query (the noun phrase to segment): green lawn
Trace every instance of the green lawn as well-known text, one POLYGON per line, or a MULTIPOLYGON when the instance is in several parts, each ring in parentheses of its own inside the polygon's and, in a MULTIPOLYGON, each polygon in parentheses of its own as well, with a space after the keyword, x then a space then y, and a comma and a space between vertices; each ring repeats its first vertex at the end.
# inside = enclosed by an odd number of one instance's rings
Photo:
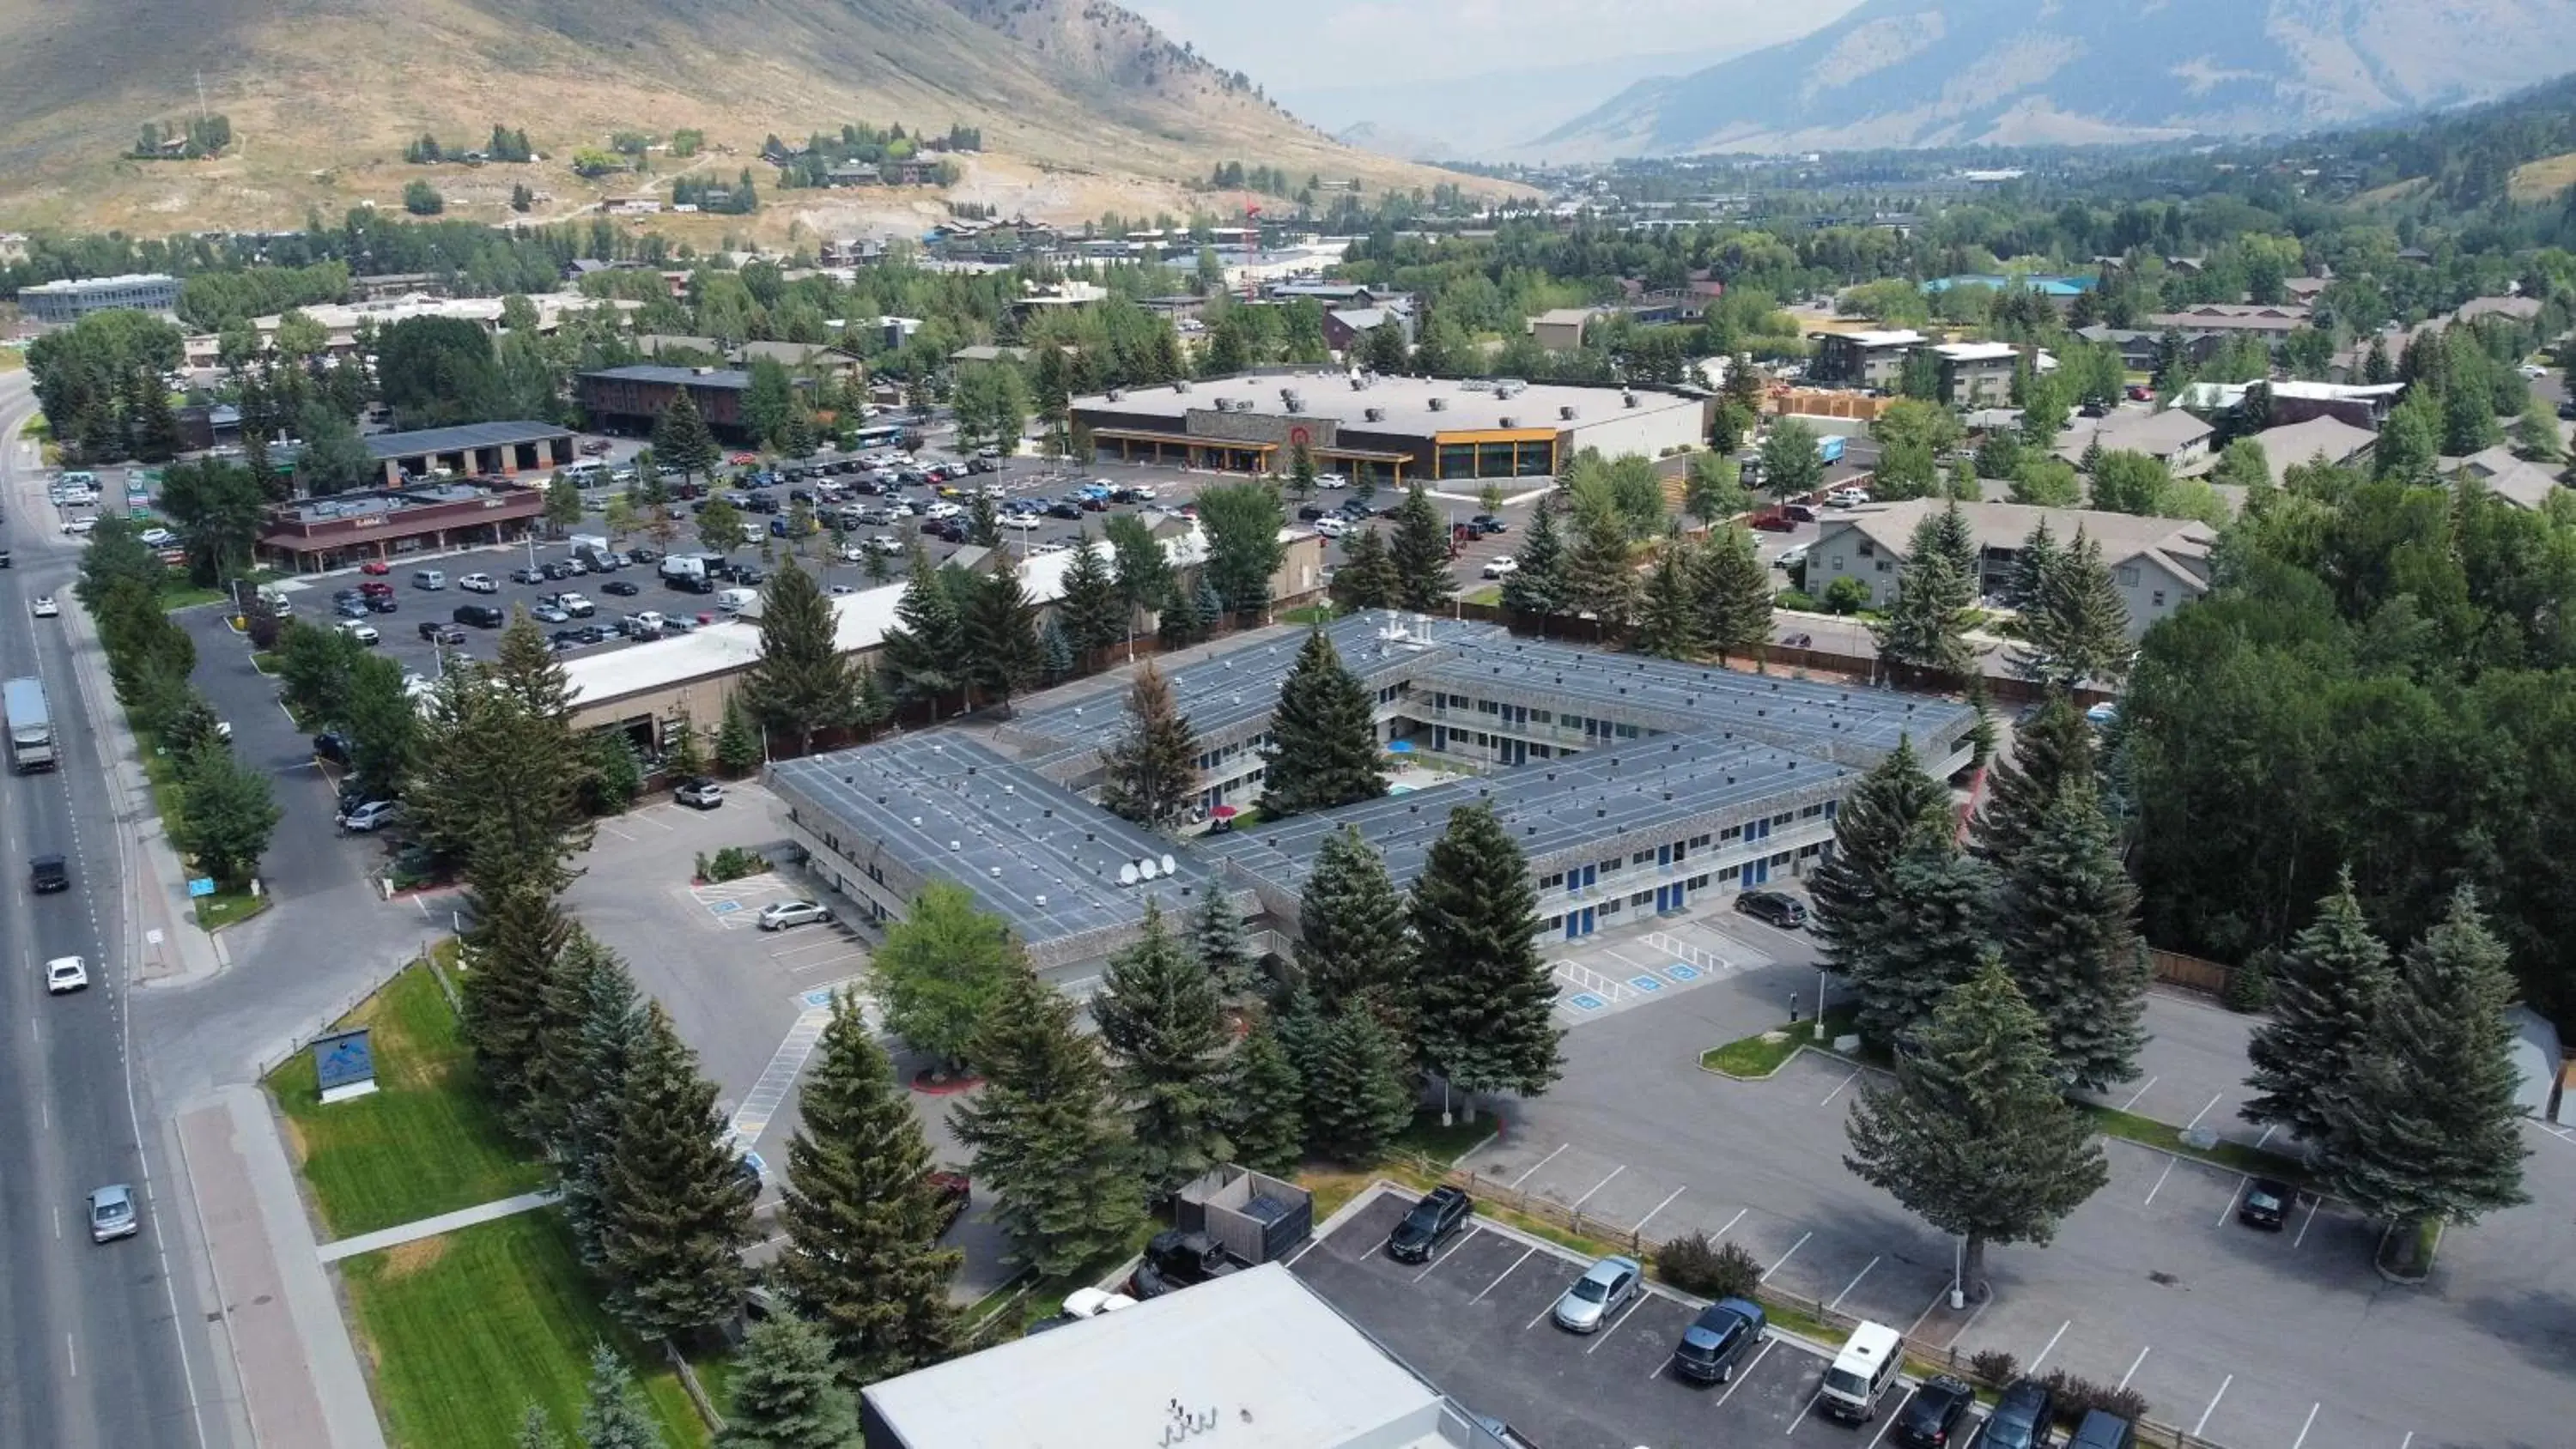
POLYGON ((371 1027, 379 1091, 361 1098, 328 1105, 319 1103, 310 1053, 300 1053, 275 1071, 266 1083, 289 1123, 291 1141, 322 1218, 334 1237, 347 1237, 515 1195, 544 1185, 546 1173, 507 1132, 474 1079, 471 1058, 445 996, 426 968, 414 964, 340 1023, 371 1027))
POLYGON ((2182 1142, 2179 1128, 2167 1123, 2091 1103, 2078 1103, 2100 1131, 2109 1135, 2251 1175, 2277 1178, 2295 1185, 2305 1185, 2307 1180, 2304 1166, 2293 1157, 2221 1139, 2206 1151, 2182 1142))
POLYGON ((1277 616, 1281 622, 1308 625, 1329 624, 1335 616, 1334 606, 1328 602, 1303 606, 1282 612, 1277 616))
MULTIPOLYGON (((695 1449, 710 1437, 658 1350, 646 1350, 598 1308, 594 1283, 581 1267, 559 1212, 544 1209, 345 1261, 341 1268, 360 1346, 371 1362, 380 1416, 395 1449, 511 1449, 528 1403, 543 1406, 559 1436, 573 1430, 583 1405, 590 1347, 603 1338, 624 1352, 663 1424, 668 1444, 695 1449)), ((700 1372, 712 1395, 719 1383, 700 1372)))
POLYGON ((1412 1123, 1394 1141, 1395 1150, 1413 1153, 1445 1167, 1453 1165, 1461 1157, 1495 1135, 1498 1121, 1490 1112, 1482 1113, 1471 1123, 1460 1112, 1451 1126, 1443 1128, 1436 1110, 1418 1113, 1412 1123))
POLYGON ((1470 604, 1493 606, 1499 606, 1502 600, 1502 589, 1500 584, 1492 584, 1472 589, 1461 596, 1461 601, 1470 604))
MULTIPOLYGON (((1700 1063, 1704 1069, 1739 1078, 1765 1078, 1775 1072, 1803 1046, 1816 1044, 1812 1019, 1786 1024, 1704 1051, 1700 1063)), ((1849 1007, 1837 1007, 1827 1013, 1827 1040, 1851 1030, 1854 1015, 1849 1007)))
POLYGON ((226 891, 207 897, 197 898, 192 903, 198 925, 209 932, 246 920, 263 912, 272 904, 273 898, 265 893, 254 898, 245 891, 226 891))

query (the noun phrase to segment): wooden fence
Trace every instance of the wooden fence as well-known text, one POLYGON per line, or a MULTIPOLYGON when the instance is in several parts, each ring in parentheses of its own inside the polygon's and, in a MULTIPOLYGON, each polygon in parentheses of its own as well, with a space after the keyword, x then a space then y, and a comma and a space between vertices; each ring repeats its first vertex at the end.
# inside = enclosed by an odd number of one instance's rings
POLYGON ((2147 950, 2152 977, 2156 982, 2205 993, 2215 997, 2224 997, 2235 968, 2213 961, 2151 947, 2147 950))

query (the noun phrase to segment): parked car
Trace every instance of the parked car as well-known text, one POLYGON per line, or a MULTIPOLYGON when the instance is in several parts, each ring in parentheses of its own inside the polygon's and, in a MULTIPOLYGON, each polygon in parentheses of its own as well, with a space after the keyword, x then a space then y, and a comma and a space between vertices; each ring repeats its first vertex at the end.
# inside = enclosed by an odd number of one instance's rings
POLYGON ((1786 570, 1794 568, 1806 561, 1810 553, 1809 544, 1796 544, 1785 550, 1773 560, 1773 567, 1786 570))
POLYGON ((1754 890, 1741 893, 1735 900, 1735 910, 1783 930, 1801 929, 1808 919, 1805 904, 1783 892, 1768 890, 1754 890))
POLYGON ((2005 1389, 1989 1413, 1977 1441, 1978 1449, 2043 1449, 2057 1413, 2052 1388, 2040 1381, 2026 1378, 2015 1381, 2005 1389))
POLYGON ((499 591, 499 582, 487 573, 475 572, 463 575, 457 581, 457 586, 463 591, 487 594, 493 594, 499 591))
POLYGON ((1743 1298, 1726 1298, 1710 1305, 1686 1328, 1672 1355, 1672 1367, 1679 1376, 1702 1382, 1726 1383, 1763 1340, 1768 1320, 1761 1306, 1743 1298))
POLYGON ((490 605, 460 605, 452 611, 451 617, 457 623, 485 629, 500 629, 506 625, 508 619, 500 608, 490 605))
POLYGON ((77 956, 67 956, 50 959, 46 966, 47 994, 62 994, 85 989, 89 984, 84 958, 77 956))
POLYGON ((1354 525, 1347 519, 1335 514, 1323 514, 1313 521, 1314 530, 1319 536, 1327 538, 1342 538, 1354 533, 1354 525))
POLYGON ((543 624, 561 624, 568 623, 571 617, 568 613, 551 603, 540 603, 531 607, 529 612, 531 620, 543 624))
POLYGON ((585 618, 596 614, 596 606, 583 595, 577 592, 562 592, 550 597, 550 602, 575 618, 585 618))
POLYGON ((353 757, 354 743, 348 736, 336 730, 327 730, 312 737, 313 752, 318 759, 346 768, 353 757))
POLYGON ((694 777, 682 782, 673 793, 677 803, 701 810, 712 810, 722 805, 726 793, 720 783, 705 777, 694 777))
POLYGON ((1864 489, 1854 485, 1844 485, 1828 491, 1825 500, 1829 506, 1844 508, 1856 507, 1871 502, 1871 495, 1864 489))
POLYGON ((1596 1262, 1559 1298, 1551 1312, 1556 1325, 1573 1332, 1589 1334, 1598 1330, 1640 1290, 1643 1269, 1635 1259, 1611 1255, 1596 1262))
POLYGON ((418 626, 417 632, 424 641, 443 647, 462 647, 466 641, 466 635, 451 623, 437 620, 424 620, 418 626))
POLYGON ((778 931, 809 923, 829 922, 830 912, 818 902, 811 900, 777 901, 763 908, 756 919, 757 928, 763 931, 778 931))
POLYGON ((369 560, 360 565, 360 573, 371 576, 385 576, 391 572, 391 566, 388 562, 381 560, 369 560))
POLYGON ((1457 1187, 1443 1185, 1424 1195, 1390 1235, 1386 1246, 1390 1256, 1403 1262, 1427 1262, 1435 1255, 1441 1243, 1465 1229, 1472 1215, 1473 1205, 1470 1196, 1457 1187))
POLYGON ((2134 1449, 2136 1442, 2135 1427, 2129 1420, 2107 1410, 2097 1408, 2087 1410, 2071 1437, 2063 1441, 2063 1449, 2134 1449))
POLYGON ((1501 534, 1508 532, 1508 523, 1500 517, 1489 514, 1479 514, 1469 520, 1469 527, 1479 534, 1501 534))
POLYGON ((2286 1184, 2273 1178, 2256 1178, 2249 1184, 2237 1209, 2238 1220, 2245 1225, 2276 1232, 2284 1228, 2287 1215, 2295 1199, 2295 1191, 2286 1184))
POLYGON ((631 581, 621 580, 612 580, 601 584, 601 590, 604 594, 621 597, 632 597, 640 594, 640 587, 631 581))
POLYGON ((402 808, 399 802, 386 800, 367 801, 339 815, 336 822, 343 830, 352 833, 371 833, 384 825, 397 822, 401 817, 402 808))
MULTIPOLYGON (((380 644, 380 631, 369 625, 349 620, 339 624, 339 631, 364 647, 373 647, 380 644)), ((365 612, 366 607, 362 601, 359 606, 361 614, 365 612)))
POLYGON ((135 1235, 139 1230, 139 1209, 129 1185, 118 1184, 99 1188, 88 1195, 88 1216, 93 1243, 100 1243, 135 1235))
POLYGON ((1515 557, 1508 555, 1501 555, 1490 560, 1482 567, 1481 576, 1486 579, 1495 580, 1507 578, 1518 571, 1519 566, 1515 557))
POLYGON ((1165 1229, 1150 1238, 1138 1267, 1131 1274, 1127 1290, 1140 1302, 1250 1267, 1204 1234, 1165 1229))
POLYGON ((1892 1440, 1911 1449, 1947 1449, 1975 1401, 1975 1388, 1962 1379, 1946 1374, 1933 1377, 1919 1386, 1892 1426, 1892 1440))
POLYGON ((1799 524, 1784 513, 1777 511, 1765 511, 1754 515, 1750 521, 1752 527, 1758 530, 1777 532, 1793 532, 1799 524))

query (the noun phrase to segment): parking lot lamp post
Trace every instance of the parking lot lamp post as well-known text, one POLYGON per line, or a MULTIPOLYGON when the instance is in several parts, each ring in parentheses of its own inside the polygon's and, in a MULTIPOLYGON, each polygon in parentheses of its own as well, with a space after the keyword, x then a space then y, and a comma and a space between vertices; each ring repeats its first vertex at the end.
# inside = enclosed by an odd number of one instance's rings
POLYGON ((1964 1309, 1965 1297, 1963 1279, 1966 1238, 1963 1233, 1959 1238, 1954 1255, 1954 1274, 1949 1297, 1950 1306, 1953 1311, 1964 1309))
POLYGON ((1827 1030, 1825 1018, 1827 989, 1829 972, 1820 962, 1818 997, 1813 1032, 1815 1039, 1820 1042, 1827 1041, 1827 1030))

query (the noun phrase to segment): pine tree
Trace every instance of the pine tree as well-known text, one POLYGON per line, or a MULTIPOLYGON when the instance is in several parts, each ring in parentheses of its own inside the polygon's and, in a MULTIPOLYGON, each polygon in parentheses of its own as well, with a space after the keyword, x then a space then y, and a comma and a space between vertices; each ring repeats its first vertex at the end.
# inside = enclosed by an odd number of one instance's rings
POLYGON ((983 1088, 952 1111, 953 1130, 974 1153, 973 1172, 979 1183, 989 1184, 998 1205, 995 1216, 1021 1262, 1048 1276, 1062 1275, 1128 1248, 1144 1218, 1140 1184, 1132 1164, 1134 1146, 1113 1097, 1097 1042, 1075 1029, 1073 1002, 1024 968, 1015 972, 986 1016, 972 1055, 986 1074, 983 1088))
POLYGON ((541 1405, 531 1402, 526 1405, 520 1428, 513 1441, 513 1449, 562 1449, 561 1440, 553 1431, 550 1420, 541 1405))
POLYGON ((857 1000, 838 993, 800 1094, 800 1123, 787 1148, 787 1177, 778 1218, 787 1240, 773 1269, 786 1294, 850 1382, 871 1383, 944 1359, 957 1347, 958 1325, 946 1291, 963 1255, 939 1246, 942 1219, 938 1193, 927 1177, 933 1163, 921 1127, 857 1000))
POLYGON ((1237 1165, 1278 1175, 1295 1170, 1306 1139, 1303 1080, 1284 1040, 1266 1018, 1255 1022, 1234 1054, 1227 1100, 1230 1105, 1227 1123, 1237 1165))
POLYGON ((1013 697, 1035 683, 1041 663, 1036 608, 1029 600, 1016 570, 1005 565, 978 583, 963 621, 968 681, 996 703, 1007 717, 1013 697))
POLYGON ((1097 546, 1085 530, 1078 533, 1074 544, 1075 556, 1065 575, 1062 594, 1054 618, 1060 624, 1080 667, 1088 667, 1100 653, 1118 644, 1125 636, 1129 614, 1120 595, 1105 546, 1097 546))
POLYGON ((2516 991, 2504 945, 2488 929, 2469 886, 2455 892, 2443 919, 2406 951, 2386 989, 2379 991, 2366 1034, 2351 1054, 2349 1078, 2326 1096, 2325 1180, 2367 1215, 2391 1223, 2395 1268, 2420 1269, 2430 1226, 2466 1222, 2531 1200, 2524 1188, 2519 1075, 2512 1057, 2516 1033, 2507 1013, 2516 991))
POLYGON ((678 472, 685 482, 702 473, 711 473, 719 458, 718 446, 687 388, 675 389, 672 402, 656 420, 651 434, 655 459, 662 468, 678 472))
POLYGON ((1604 636, 1624 629, 1636 610, 1640 581, 1633 568, 1626 525, 1613 509, 1599 507, 1580 510, 1576 523, 1577 539, 1562 568, 1560 613, 1588 613, 1596 619, 1604 636))
POLYGON ((1077 671, 1076 652, 1057 614, 1048 614, 1039 630, 1039 663, 1038 682, 1044 686, 1052 686, 1069 678, 1077 671))
POLYGON ((570 685, 542 636, 523 614, 503 633, 498 656, 491 664, 451 668, 427 699, 419 768, 410 797, 430 841, 462 862, 463 875, 478 897, 520 887, 557 895, 571 881, 570 858, 588 845, 590 831, 581 801, 587 771, 583 743, 571 728, 570 685))
POLYGON ((2045 595, 2045 582, 2063 555, 2063 550, 2056 540, 2047 520, 2044 516, 2026 537, 2014 557, 2006 586, 2007 601, 2014 609, 2027 613, 2041 608, 2045 595))
POLYGON ((1542 496, 1515 555, 1516 569, 1505 578, 1502 588, 1502 605, 1513 614, 1542 618, 1564 612, 1566 552, 1558 529, 1555 495, 1551 493, 1542 496))
POLYGON ((1114 1079, 1136 1141, 1136 1166, 1149 1194, 1158 1198, 1230 1159, 1231 1149, 1224 1130, 1228 1034, 1214 980, 1171 933, 1157 905, 1148 900, 1138 941, 1111 957, 1089 1009, 1112 1064, 1114 1079))
POLYGON ((1949 556, 1937 550, 1917 548, 1900 569, 1898 592, 1883 621, 1869 625, 1881 657, 1893 664, 1918 672, 1965 674, 1974 666, 1975 654, 1965 637, 1968 607, 1974 598, 1974 579, 1957 571, 1949 556))
POLYGON ((2049 1243, 2057 1223, 2108 1181, 2107 1165, 2087 1119, 2061 1093, 2040 1017, 2016 992, 2000 963, 1992 962, 1945 997, 1917 1037, 1915 1050, 1898 1057, 1893 1087, 1866 1086, 1847 1123, 1847 1169, 1891 1195, 1937 1230, 1963 1237, 1961 1283, 1977 1299, 1985 1298, 1984 1251, 1988 1243, 2049 1243))
POLYGON ((1916 528, 1913 543, 1917 551, 1927 544, 1946 558, 1958 574, 1974 583, 1979 575, 1981 550, 1975 540, 1973 530, 1957 499, 1951 499, 1940 513, 1928 515, 1916 528))
POLYGON ((724 1429, 715 1440, 716 1449, 847 1449, 859 1439, 856 1398, 837 1376, 830 1341, 816 1326, 791 1313, 781 1313, 752 1325, 735 1356, 724 1429))
POLYGON ((2128 614, 2097 544, 2080 527, 2070 547, 2040 572, 2037 606, 2022 612, 2022 647, 2012 662, 2018 674, 2068 691, 2089 680, 2116 680, 2126 674, 2129 654, 2128 614))
POLYGON ((2030 842, 2002 863, 1993 934, 2001 941, 2005 963, 2026 1000, 2045 1020, 2052 1051, 2074 1085, 2095 1092, 2136 1076, 2148 971, 2133 924, 2138 900, 2088 780, 2060 792, 2030 842))
POLYGON ((1737 525, 1713 536, 1698 553, 1695 584, 1702 637, 1715 649, 1721 662, 1739 656, 1763 657, 1771 638, 1773 602, 1769 574, 1748 531, 1737 525))
POLYGON ((1183 579, 1175 575, 1169 582, 1166 598, 1158 610, 1157 644, 1167 653, 1204 641, 1209 635, 1212 616, 1201 609, 1198 592, 1183 579))
POLYGON ((1868 967, 1888 932, 1880 903, 1890 894, 1896 866, 1910 838, 1919 831, 1944 827, 1951 807, 1947 790, 1924 770, 1909 738, 1871 768, 1842 802, 1836 815, 1834 848, 1808 877, 1809 893, 1814 903, 1813 931, 1824 959, 1847 976, 1868 967))
POLYGON ((1343 664, 1327 635, 1320 628, 1312 630, 1283 686, 1272 721, 1265 789, 1259 803, 1266 814, 1289 815, 1377 798, 1386 792, 1387 769, 1378 744, 1372 699, 1343 664))
POLYGON ((1346 1164, 1372 1163, 1411 1122, 1416 1097, 1403 1045, 1373 1011, 1355 1005, 1322 1019, 1314 1035, 1311 1066, 1304 1070, 1306 1126, 1311 1147, 1346 1164))
POLYGON ((763 590, 759 658, 745 676, 737 697, 763 730, 797 739, 800 753, 811 753, 816 733, 850 724, 856 711, 858 665, 839 649, 837 613, 815 578, 790 557, 780 567, 763 590))
POLYGON ((647 1400, 637 1386, 624 1359, 605 1342, 593 1344, 587 1402, 581 1416, 579 1430, 583 1449, 663 1449, 666 1443, 647 1400))
POLYGON ((1102 804, 1114 813, 1155 830, 1170 827, 1189 809, 1198 792, 1198 743, 1186 717, 1178 714, 1167 680, 1150 660, 1138 668, 1128 694, 1126 733, 1101 756, 1104 773, 1102 804))
POLYGON ((1363 1003, 1389 1022, 1402 1021, 1410 947, 1406 912, 1378 853, 1351 827, 1330 834, 1318 849, 1301 895, 1296 962, 1301 983, 1329 1013, 1363 1003))
POLYGON ((2044 701, 2036 714, 2015 734, 2011 760, 1997 763, 1989 773, 1986 803, 1974 820, 1974 846, 1983 857, 1999 863, 2011 860, 2034 836, 2054 800, 2067 789, 2095 783, 2096 749, 2093 731, 2068 696, 2056 695, 2044 701))
POLYGON ((1898 1046, 1933 1012, 1948 991, 1973 975, 1991 950, 1989 924, 1995 881, 1993 869, 1954 846, 1946 822, 1911 834, 1891 874, 1887 893, 1872 904, 1882 927, 1874 948, 1845 972, 1857 999, 1857 1024, 1864 1038, 1883 1046, 1898 1046))
POLYGON ((1471 1094, 1511 1092, 1526 1097, 1540 1094, 1562 1074, 1562 1031, 1552 1018, 1556 984, 1535 943, 1538 929, 1537 898, 1522 851, 1488 804, 1454 808, 1411 889, 1409 916, 1414 940, 1407 1015, 1421 1065, 1456 1089, 1471 1094))
POLYGON ((917 542, 912 549, 907 585, 896 607, 897 626, 887 630, 878 668, 884 671, 893 695, 903 703, 936 702, 965 685, 966 631, 953 596, 917 542))
POLYGON ((2388 952, 2366 922, 2347 867, 2339 877, 2336 891, 2321 900, 2316 918, 2281 952, 2271 970, 2272 1018, 2254 1031, 2247 1048, 2253 1070, 2246 1082, 2256 1093, 2240 1110, 2248 1121, 2287 1128, 2309 1153, 2320 1153, 2328 1142, 2333 1098, 2353 1079, 2355 1061, 2368 1046, 2380 1001, 2393 984, 2388 952))
POLYGON ((1221 887, 1209 887, 1191 921, 1192 949, 1199 963, 1225 998, 1240 998, 1251 991, 1256 966, 1242 916, 1221 887))
POLYGON ((1667 541, 1653 570, 1646 576, 1638 625, 1631 644, 1637 652, 1666 659, 1686 660, 1696 657, 1703 645, 1695 562, 1689 557, 1689 550, 1677 539, 1667 541))
POLYGON ((1450 567, 1449 533, 1421 483, 1410 484, 1405 499, 1394 511, 1394 530, 1389 552, 1396 580, 1396 604, 1402 608, 1419 614, 1446 611, 1456 591, 1450 567))
POLYGON ((680 780, 704 776, 710 768, 702 735, 692 721, 683 716, 675 719, 666 718, 666 732, 663 739, 663 767, 667 774, 680 780))
POLYGON ((672 1337, 714 1325, 738 1311, 747 1278, 739 1253, 752 1237, 750 1214, 755 1188, 739 1173, 739 1157, 716 1103, 717 1087, 700 1075, 695 1054, 682 1043, 659 1002, 650 1003, 615 1100, 620 1125, 602 1180, 605 1210, 600 1250, 611 1286, 606 1303, 611 1313, 642 1337, 672 1337))
POLYGON ((595 1270, 605 1267, 603 1245, 609 1192, 606 1175, 622 1123, 617 1104, 633 1045, 640 1038, 644 1006, 622 961, 576 925, 564 948, 554 977, 548 986, 538 1085, 521 1114, 529 1135, 541 1143, 557 1176, 565 1217, 581 1260, 595 1270))
POLYGON ((474 1049, 478 1077, 507 1113, 529 1100, 542 1048, 544 997, 572 928, 551 896, 538 889, 506 889, 480 904, 481 913, 467 937, 469 965, 460 987, 464 1036, 474 1049))
POLYGON ((1344 542, 1344 561, 1334 574, 1331 594, 1343 609, 1351 611, 1394 608, 1398 603, 1401 587, 1394 561, 1379 530, 1365 527, 1347 536, 1344 542))
POLYGON ((762 741, 738 695, 728 699, 715 744, 715 759, 724 771, 735 777, 748 775, 761 764, 765 756, 762 741))

